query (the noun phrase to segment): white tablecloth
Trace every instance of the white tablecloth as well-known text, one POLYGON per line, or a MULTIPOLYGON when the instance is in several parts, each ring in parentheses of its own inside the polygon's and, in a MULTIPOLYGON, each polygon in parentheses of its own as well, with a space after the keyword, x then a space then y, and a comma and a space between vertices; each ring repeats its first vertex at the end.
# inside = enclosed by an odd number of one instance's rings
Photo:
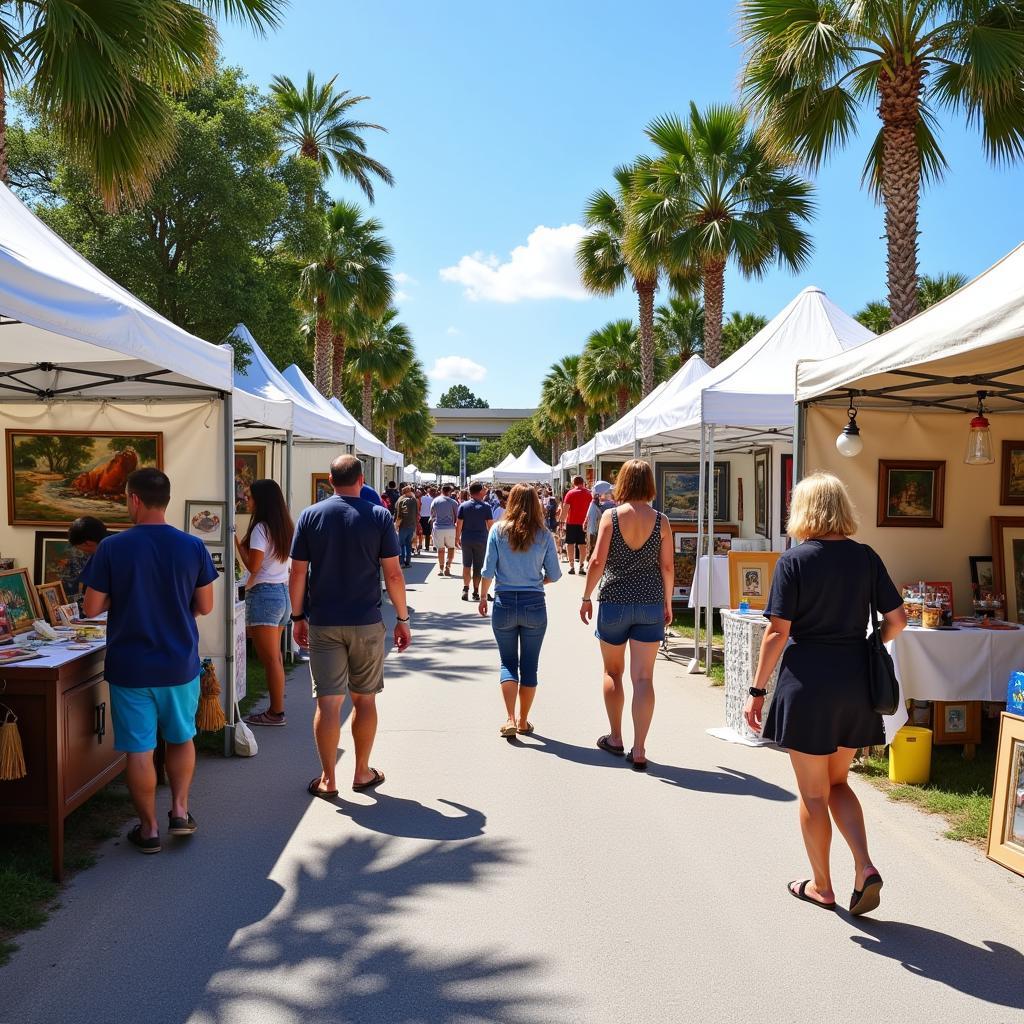
POLYGON ((886 739, 890 743, 895 733, 909 720, 904 701, 911 699, 938 701, 1004 701, 1010 673, 1024 668, 1024 629, 1007 631, 961 628, 950 631, 909 627, 888 645, 901 686, 902 699, 896 714, 885 719, 886 739))
MULTIPOLYGON (((715 608, 730 608, 729 589, 729 565, 727 556, 717 555, 714 558, 712 585, 712 601, 715 608)), ((698 604, 702 607, 706 604, 707 576, 708 555, 702 555, 699 561, 694 581, 691 587, 688 602, 689 608, 696 608, 698 604)))

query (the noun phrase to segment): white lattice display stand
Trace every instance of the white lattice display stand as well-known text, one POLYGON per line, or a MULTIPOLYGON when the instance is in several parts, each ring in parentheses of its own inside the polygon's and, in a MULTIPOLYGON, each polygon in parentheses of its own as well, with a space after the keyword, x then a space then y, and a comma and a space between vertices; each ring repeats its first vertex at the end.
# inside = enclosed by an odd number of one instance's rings
MULTIPOLYGON (((762 639, 768 622, 760 613, 742 614, 736 611, 721 610, 724 635, 726 728, 712 729, 710 733, 721 738, 750 745, 761 745, 764 741, 747 727, 743 714, 749 689, 753 684, 762 639)), ((763 707, 763 715, 766 719, 771 704, 778 675, 777 665, 765 687, 768 691, 763 707)))

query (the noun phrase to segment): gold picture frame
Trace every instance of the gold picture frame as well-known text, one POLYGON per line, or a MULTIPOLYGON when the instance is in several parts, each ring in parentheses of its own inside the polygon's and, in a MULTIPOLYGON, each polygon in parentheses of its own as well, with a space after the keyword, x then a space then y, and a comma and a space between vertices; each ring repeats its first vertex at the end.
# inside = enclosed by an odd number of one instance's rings
POLYGON ((331 481, 329 473, 318 472, 311 474, 311 503, 314 504, 334 494, 334 490, 331 481))
POLYGON ((262 446, 236 445, 234 449, 234 494, 236 515, 248 515, 248 507, 249 487, 254 480, 265 478, 266 448, 262 446))
POLYGON ((730 551, 728 555, 729 561, 730 607, 737 608, 742 601, 746 601, 752 609, 762 610, 766 607, 774 570, 780 556, 778 552, 758 551, 730 551))
POLYGON ((60 607, 69 603, 62 581, 37 584, 36 589, 38 598, 46 619, 51 626, 57 626, 62 624, 59 612, 60 607))
POLYGON ((986 852, 989 859, 1018 874, 1024 875, 1024 718, 1004 711, 1001 715, 991 816, 986 852))
POLYGON ((1024 622, 1024 517, 991 516, 992 540, 993 577, 995 593, 1006 595, 1006 619, 1011 622, 1024 622))
POLYGON ((0 600, 7 608, 7 616, 11 631, 16 634, 31 630, 33 621, 42 617, 38 596, 26 568, 0 571, 0 600))

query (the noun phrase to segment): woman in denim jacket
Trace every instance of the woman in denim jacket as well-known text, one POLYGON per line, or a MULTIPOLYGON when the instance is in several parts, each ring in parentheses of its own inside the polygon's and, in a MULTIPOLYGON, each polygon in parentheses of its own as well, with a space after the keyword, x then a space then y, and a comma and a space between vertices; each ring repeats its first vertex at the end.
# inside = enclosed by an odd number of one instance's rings
POLYGON ((493 579, 495 590, 492 625, 501 658, 500 681, 508 717, 499 734, 506 738, 534 732, 528 716, 536 692, 540 652, 547 626, 544 586, 561 578, 561 571, 553 535, 546 529, 541 501, 533 487, 519 483, 510 492, 503 517, 490 531, 486 547, 478 612, 485 618, 488 613, 488 590, 493 579), (518 719, 516 715, 517 697, 519 708, 518 719))

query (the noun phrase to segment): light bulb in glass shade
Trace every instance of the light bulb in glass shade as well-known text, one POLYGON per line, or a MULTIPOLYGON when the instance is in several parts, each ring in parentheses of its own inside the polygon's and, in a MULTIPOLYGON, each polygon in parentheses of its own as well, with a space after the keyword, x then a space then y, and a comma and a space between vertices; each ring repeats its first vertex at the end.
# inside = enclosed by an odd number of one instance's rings
POLYGON ((991 434, 988 419, 983 415, 978 415, 971 420, 964 462, 969 465, 982 465, 994 463, 991 434))
POLYGON ((855 457, 863 451, 863 441, 856 420, 856 412, 852 407, 849 411, 849 421, 836 439, 836 448, 844 457, 855 457))

